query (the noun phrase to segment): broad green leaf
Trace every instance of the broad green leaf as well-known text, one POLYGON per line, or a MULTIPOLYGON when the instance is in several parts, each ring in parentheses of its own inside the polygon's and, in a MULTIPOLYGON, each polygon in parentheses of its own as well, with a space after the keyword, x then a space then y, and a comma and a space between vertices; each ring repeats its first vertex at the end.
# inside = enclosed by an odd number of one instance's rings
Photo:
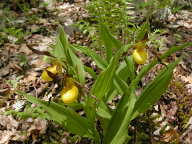
POLYGON ((85 83, 85 73, 84 66, 80 59, 74 54, 73 50, 69 48, 69 54, 72 60, 73 66, 73 68, 75 68, 76 73, 78 77, 80 83, 83 83, 81 84, 85 83))
POLYGON ((114 97, 118 95, 118 90, 116 88, 114 91, 114 88, 111 88, 107 95, 107 99, 104 101, 107 102, 112 101, 114 97))
POLYGON ((104 137, 104 143, 107 144, 123 144, 128 137, 128 126, 131 120, 131 116, 133 111, 136 100, 136 97, 134 93, 134 88, 132 88, 130 95, 126 95, 122 98, 129 97, 126 105, 122 104, 124 103, 119 103, 118 107, 112 117, 108 125, 107 131, 108 131, 104 137))
POLYGON ((88 120, 84 117, 79 116, 77 113, 72 110, 61 105, 53 102, 46 102, 37 98, 27 94, 21 91, 18 91, 18 94, 25 96, 29 102, 37 104, 39 105, 49 114, 51 119, 56 122, 57 122, 67 129, 69 131, 72 133, 85 137, 93 138, 93 139, 97 138, 98 140, 98 134, 88 120))
MULTIPOLYGON (((129 81, 127 80, 132 80, 135 76, 134 70, 135 71, 133 59, 132 61, 132 58, 128 58, 126 57, 125 61, 122 61, 119 65, 116 71, 116 73, 113 81, 114 85, 111 89, 113 89, 115 92, 117 88, 119 92, 122 96, 122 94, 127 92, 128 85, 126 83, 129 81)), ((131 46, 132 45, 127 45, 126 52, 131 46)), ((122 47, 125 48, 125 46, 122 47)), ((129 57, 131 57, 130 55, 129 57)), ((110 95, 109 97, 111 97, 110 95)))
POLYGON ((145 36, 150 29, 150 26, 148 22, 145 22, 139 29, 137 33, 136 40, 136 41, 140 41, 144 39, 145 36))
POLYGON ((89 95, 87 96, 85 96, 85 100, 84 107, 85 112, 88 119, 89 120, 94 123, 95 123, 96 115, 96 102, 94 98, 93 98, 89 95))
POLYGON ((111 87, 113 78, 117 65, 117 61, 118 60, 114 59, 112 61, 106 69, 107 70, 105 70, 102 72, 101 73, 98 77, 91 90, 92 94, 96 96, 101 99, 109 89, 111 87))
POLYGON ((113 55, 113 51, 117 50, 121 48, 121 46, 120 42, 113 37, 110 33, 107 28, 104 24, 100 24, 100 36, 102 41, 103 41, 105 48, 107 59, 108 63, 110 61, 113 55))
POLYGON ((66 57, 65 53, 63 49, 63 45, 61 43, 59 39, 59 35, 56 39, 56 43, 53 47, 53 49, 51 53, 58 59, 66 61, 66 57))
POLYGON ((135 66, 134 61, 132 57, 133 56, 129 56, 125 58, 125 59, 127 65, 127 69, 130 76, 130 80, 136 79, 135 78, 136 74, 135 73, 135 66))
POLYGON ((115 78, 113 82, 114 82, 114 85, 117 90, 118 88, 119 93, 122 95, 127 92, 128 87, 129 88, 126 82, 127 81, 124 81, 121 77, 116 74, 115 73, 115 78))
POLYGON ((116 54, 114 57, 111 61, 107 68, 102 72, 101 72, 93 86, 91 90, 91 93, 96 96, 96 97, 100 99, 104 96, 106 92, 108 92, 110 88, 112 85, 113 77, 115 73, 119 60, 120 57, 123 51, 122 50, 124 49, 120 49, 116 54))
MULTIPOLYGON (((131 83, 131 86, 134 85, 138 84, 139 82, 147 72, 149 72, 150 69, 158 63, 161 61, 157 60, 157 58, 153 58, 155 59, 150 63, 147 65, 143 66, 143 67, 139 73, 136 77, 131 83)), ((166 58, 172 54, 187 47, 192 46, 192 42, 187 42, 189 43, 186 43, 182 45, 178 46, 174 46, 172 47, 166 52, 162 55, 160 56, 160 60, 162 60, 166 58)))
MULTIPOLYGON (((108 126, 108 131, 112 132, 108 134, 104 137, 104 142, 105 140, 106 144, 111 143, 118 139, 118 136, 117 138, 118 133, 126 133, 127 135, 127 128, 125 131, 125 127, 126 127, 129 125, 125 126, 125 124, 123 129, 121 126, 121 124, 125 123, 124 122, 128 123, 135 117, 132 117, 132 114, 125 117, 128 112, 128 109, 130 101, 134 101, 136 100, 131 99, 135 97, 129 98, 132 96, 124 94, 119 102, 116 110, 113 114, 108 126)), ((142 77, 155 65, 159 62, 157 59, 154 59, 151 63, 143 67, 139 74, 138 74, 134 80, 133 79, 127 90, 127 94, 133 92, 137 86, 142 77)), ((169 52, 162 55, 161 58, 161 59, 165 58, 169 56, 176 51, 186 47, 192 45, 192 43, 188 43, 183 45, 178 48, 172 47, 169 51, 169 52)), ((121 138, 123 144, 123 138, 121 138)), ((122 144, 120 143, 118 142, 118 144, 122 144)), ((119 138, 120 140, 120 135, 119 138)))
POLYGON ((95 73, 93 69, 89 67, 84 65, 84 67, 85 71, 89 73, 92 77, 94 79, 98 78, 97 77, 96 71, 95 73))
POLYGON ((151 107, 154 103, 158 101, 162 94, 165 92, 172 77, 173 70, 178 63, 180 59, 179 59, 173 63, 170 64, 161 71, 152 82, 147 85, 147 86, 143 91, 137 101, 135 106, 134 110, 133 119, 141 113, 143 113, 151 107))
POLYGON ((88 56, 90 56, 95 62, 97 66, 103 70, 105 69, 108 64, 105 60, 102 59, 99 55, 89 48, 84 46, 71 46, 72 48, 85 54, 88 56))
POLYGON ((111 113, 107 105, 102 101, 101 100, 97 108, 97 114, 101 117, 105 119, 110 119, 111 117, 111 113))
MULTIPOLYGON (((125 61, 122 61, 116 71, 116 73, 113 81, 114 85, 111 89, 113 89, 115 92, 117 88, 118 90, 118 92, 122 95, 127 92, 128 86, 127 84, 128 80, 131 80, 135 78, 135 71, 133 59, 132 59, 131 56, 127 57, 126 57, 125 61)), ((110 94, 109 97, 111 97, 110 94)))
POLYGON ((122 79, 125 81, 127 81, 127 80, 130 76, 130 74, 128 70, 127 63, 126 65, 125 61, 122 61, 118 66, 118 67, 116 71, 116 75, 117 75, 122 79))
POLYGON ((59 30, 59 34, 57 38, 57 43, 56 41, 55 49, 53 51, 54 56, 55 56, 60 59, 65 61, 67 64, 68 71, 75 73, 77 78, 78 78, 79 82, 84 83, 85 81, 85 75, 84 66, 83 64, 73 51, 73 50, 68 42, 67 36, 64 31, 62 27, 60 25, 59 30))
POLYGON ((192 42, 188 42, 181 45, 177 46, 175 46, 171 47, 170 49, 163 54, 160 58, 163 59, 171 55, 171 54, 183 49, 187 47, 188 47, 192 46, 192 42))
MULTIPOLYGON (((127 67, 125 61, 122 61, 119 65, 115 73, 115 76, 113 82, 113 87, 110 88, 114 91, 117 91, 117 89, 119 93, 122 94, 123 94, 123 89, 121 85, 121 81, 123 81, 123 84, 126 82, 129 76, 129 74, 127 70, 127 67)), ((110 95, 107 97, 111 97, 110 95)))
POLYGON ((64 31, 63 27, 61 26, 59 26, 59 33, 58 38, 60 42, 63 49, 61 53, 65 53, 64 54, 66 58, 67 63, 70 65, 72 65, 72 60, 70 56, 69 51, 70 44, 69 44, 67 36, 65 32, 64 31))
POLYGON ((56 43, 53 47, 52 54, 58 59, 62 60, 66 62, 70 65, 72 65, 72 63, 69 53, 68 48, 69 50, 69 45, 66 34, 65 33, 62 27, 63 26, 59 26, 59 33, 56 39, 56 43))

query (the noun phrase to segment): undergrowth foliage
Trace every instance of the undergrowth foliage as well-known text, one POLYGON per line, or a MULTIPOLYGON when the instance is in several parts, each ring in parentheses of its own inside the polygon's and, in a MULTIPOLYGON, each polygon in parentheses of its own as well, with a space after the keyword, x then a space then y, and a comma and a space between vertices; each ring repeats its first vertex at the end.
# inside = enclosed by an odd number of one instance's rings
MULTIPOLYGON (((31 117, 39 117, 43 119, 51 120, 60 125, 71 133, 82 137, 91 139, 95 144, 122 144, 129 141, 131 138, 129 135, 128 130, 133 120, 147 111, 158 101, 167 88, 172 78, 173 70, 182 58, 182 56, 164 67, 155 78, 143 87, 139 84, 142 78, 156 65, 176 52, 192 45, 192 42, 170 47, 166 52, 159 56, 152 59, 148 59, 147 44, 150 33, 150 25, 148 20, 151 16, 149 12, 153 9, 146 13, 147 21, 137 26, 132 22, 128 22, 128 19, 133 19, 125 11, 131 7, 128 2, 121 0, 102 0, 96 0, 88 6, 96 26, 96 31, 98 31, 98 38, 95 40, 97 45, 104 54, 98 54, 95 49, 84 46, 70 44, 62 26, 60 26, 57 38, 52 50, 49 54, 51 63, 51 66, 45 69, 42 74, 42 79, 50 83, 54 82, 58 82, 61 90, 60 93, 61 98, 56 102, 50 101, 48 102, 19 90, 18 89, 17 94, 22 95, 31 103, 39 105, 36 108, 26 107, 23 112, 9 111, 8 114, 15 114, 22 118, 31 117), (90 66, 85 65, 79 56, 81 54, 92 59, 94 61, 98 71, 97 72, 90 66), (93 84, 87 88, 86 85, 88 82, 88 73, 91 78, 93 84), (115 107, 111 107, 110 103, 113 99, 119 97, 115 103, 115 107), (137 66, 142 64, 142 69, 136 73, 137 66), (143 89, 140 94, 136 95, 137 88, 143 89), (78 112, 83 110, 83 115, 78 112)), ((11 33, 20 38, 24 35, 20 30, 13 33, 15 29, 11 29, 6 32, 11 33)), ((163 8, 171 2, 163 0, 164 4, 157 0, 155 4, 163 8)), ((148 8, 154 5, 151 0, 143 6, 148 8)))
POLYGON ((81 92, 78 100, 70 104, 66 104, 53 102, 47 102, 19 90, 17 93, 24 96, 29 102, 38 104, 40 108, 47 112, 41 114, 41 117, 47 119, 52 120, 62 126, 70 132, 74 134, 92 139, 95 143, 114 144, 122 144, 130 139, 130 138, 127 132, 131 121, 141 114, 146 112, 153 105, 157 102, 163 93, 165 92, 172 77, 173 71, 175 67, 181 59, 181 57, 169 64, 160 71, 156 78, 145 86, 139 96, 136 96, 136 91, 139 86, 140 81, 147 73, 152 68, 162 60, 179 50, 192 45, 192 43, 186 43, 182 45, 172 47, 158 58, 155 58, 147 64, 143 66, 139 73, 136 73, 136 67, 137 65, 134 61, 132 55, 124 55, 129 51, 131 47, 136 47, 143 50, 145 46, 144 36, 149 32, 149 23, 144 23, 139 29, 135 37, 137 42, 126 45, 122 44, 122 42, 114 38, 114 37, 108 30, 107 26, 103 24, 100 24, 100 39, 103 41, 105 49, 106 57, 102 57, 93 50, 84 46, 72 45, 68 42, 67 37, 61 26, 59 29, 59 33, 54 47, 51 53, 54 58, 50 58, 54 61, 58 61, 62 65, 63 71, 62 73, 67 77, 71 78, 81 92), (91 67, 85 66, 76 54, 77 52, 83 53, 92 59, 100 70, 98 76, 91 67), (89 91, 84 86, 86 83, 86 73, 89 73, 95 80, 89 91), (108 104, 108 102, 117 96, 121 96, 116 107, 112 109, 108 104), (76 112, 77 108, 77 104, 80 104, 79 108, 84 110, 85 114, 83 116, 76 112), (98 121, 101 123, 100 128, 97 127, 98 121))

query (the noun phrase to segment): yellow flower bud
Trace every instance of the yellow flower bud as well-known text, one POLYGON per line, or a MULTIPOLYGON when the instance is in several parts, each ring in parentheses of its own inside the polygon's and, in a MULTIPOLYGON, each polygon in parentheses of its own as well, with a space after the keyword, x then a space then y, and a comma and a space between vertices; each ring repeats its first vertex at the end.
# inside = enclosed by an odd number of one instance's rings
POLYGON ((76 101, 78 97, 79 91, 77 87, 78 86, 72 85, 69 87, 65 87, 61 92, 61 100, 66 104, 72 103, 72 102, 76 101))
POLYGON ((143 49, 136 49, 133 51, 133 55, 132 53, 134 61, 138 64, 145 64, 148 56, 147 52, 143 49))

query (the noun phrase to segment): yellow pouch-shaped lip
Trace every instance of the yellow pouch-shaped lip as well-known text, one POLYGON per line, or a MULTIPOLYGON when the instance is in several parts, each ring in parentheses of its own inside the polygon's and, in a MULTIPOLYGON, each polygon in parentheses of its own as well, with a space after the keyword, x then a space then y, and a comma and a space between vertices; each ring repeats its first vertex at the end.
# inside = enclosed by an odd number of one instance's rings
POLYGON ((68 104, 76 101, 78 97, 79 91, 77 87, 78 86, 72 85, 69 87, 65 87, 61 92, 61 100, 66 104, 68 104))
POLYGON ((41 75, 41 78, 45 81, 53 81, 53 77, 52 79, 48 74, 46 70, 44 70, 41 75))
POLYGON ((133 57, 134 61, 138 64, 145 64, 148 56, 147 52, 143 49, 135 49, 133 52, 133 57))

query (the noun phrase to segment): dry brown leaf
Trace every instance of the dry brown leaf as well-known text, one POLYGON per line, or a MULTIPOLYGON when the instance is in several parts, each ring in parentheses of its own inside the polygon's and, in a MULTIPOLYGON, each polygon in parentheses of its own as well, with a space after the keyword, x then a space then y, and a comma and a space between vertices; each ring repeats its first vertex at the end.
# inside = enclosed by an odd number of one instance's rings
POLYGON ((0 69, 0 78, 5 76, 9 74, 10 70, 9 72, 9 68, 11 67, 7 66, 0 69))
POLYGON ((35 130, 38 130, 40 134, 46 133, 45 132, 47 128, 47 124, 48 124, 46 120, 38 119, 39 118, 35 119, 32 125, 31 126, 28 130, 29 134, 30 133, 35 130))
POLYGON ((178 143, 179 139, 179 136, 176 130, 175 129, 171 129, 167 131, 163 134, 163 136, 161 140, 164 142, 170 143, 174 142, 178 143))
POLYGON ((9 115, 10 116, 0 115, 0 125, 1 125, 7 129, 8 130, 13 130, 18 128, 19 124, 20 123, 13 118, 13 117, 9 115))
POLYGON ((28 83, 33 82, 37 79, 38 73, 33 71, 28 71, 26 75, 22 81, 24 83, 28 83))
POLYGON ((32 51, 25 45, 27 44, 21 44, 19 51, 20 52, 25 54, 28 55, 32 54, 32 51))
POLYGON ((15 136, 15 131, 11 131, 5 130, 4 131, 0 131, 0 144, 8 144, 11 139, 14 134, 15 136))

